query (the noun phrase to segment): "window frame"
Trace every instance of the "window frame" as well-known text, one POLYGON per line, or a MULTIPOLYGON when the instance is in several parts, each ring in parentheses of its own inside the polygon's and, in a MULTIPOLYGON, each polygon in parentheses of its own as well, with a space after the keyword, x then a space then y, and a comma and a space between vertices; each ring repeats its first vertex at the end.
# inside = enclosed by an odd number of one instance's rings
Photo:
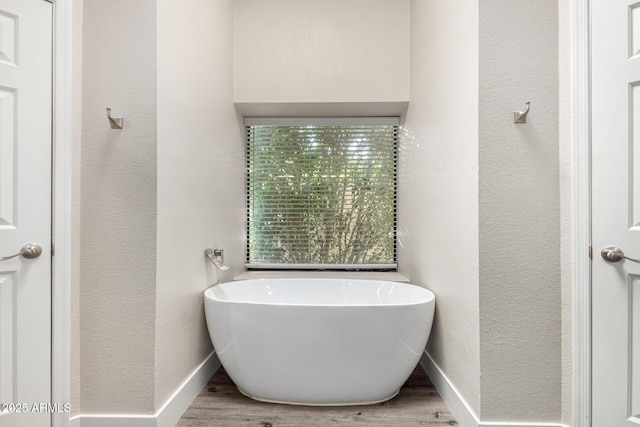
POLYGON ((246 181, 245 185, 246 197, 245 207, 246 211, 245 235, 246 241, 246 259, 245 268, 249 270, 324 270, 347 271, 351 270, 358 271, 397 271, 397 228, 398 144, 400 118, 393 116, 383 117, 245 117, 246 171, 246 181), (251 176, 250 130, 252 126, 380 126, 390 126, 394 128, 393 149, 393 232, 393 263, 367 263, 345 264, 323 263, 263 263, 250 261, 250 206, 251 176))

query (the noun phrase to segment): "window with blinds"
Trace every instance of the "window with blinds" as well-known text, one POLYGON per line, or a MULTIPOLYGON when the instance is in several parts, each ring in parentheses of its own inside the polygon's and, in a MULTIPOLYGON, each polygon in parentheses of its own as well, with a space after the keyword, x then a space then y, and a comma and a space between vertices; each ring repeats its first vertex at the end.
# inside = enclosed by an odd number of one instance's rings
POLYGON ((247 268, 260 269, 337 269, 390 270, 396 268, 396 194, 398 118, 316 119, 246 119, 247 157, 247 268))

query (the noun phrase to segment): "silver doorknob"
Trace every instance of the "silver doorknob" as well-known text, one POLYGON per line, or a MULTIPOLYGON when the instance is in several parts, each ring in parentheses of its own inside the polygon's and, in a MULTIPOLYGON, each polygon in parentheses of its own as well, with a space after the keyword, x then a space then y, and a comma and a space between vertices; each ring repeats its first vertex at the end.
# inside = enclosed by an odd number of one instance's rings
POLYGON ((33 259, 39 257, 42 253, 42 247, 38 244, 34 243, 30 243, 23 246, 19 253, 9 256, 4 257, 0 257, 0 261, 8 260, 16 257, 21 256, 28 259, 33 259))
POLYGON ((621 261, 623 258, 636 263, 640 263, 640 260, 632 258, 625 256, 624 252, 619 248, 614 246, 610 246, 602 249, 601 251, 601 255, 604 260, 608 262, 612 262, 613 263, 621 261))

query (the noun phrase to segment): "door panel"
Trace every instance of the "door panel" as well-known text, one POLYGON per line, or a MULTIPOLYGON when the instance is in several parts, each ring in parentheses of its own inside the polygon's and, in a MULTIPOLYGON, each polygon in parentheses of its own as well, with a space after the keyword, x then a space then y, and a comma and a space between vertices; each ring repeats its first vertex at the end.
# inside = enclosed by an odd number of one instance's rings
POLYGON ((0 261, 0 406, 0 427, 47 426, 51 424, 51 378, 51 150, 52 18, 52 4, 43 0, 0 0, 0 258, 17 254, 26 243, 39 243, 44 251, 38 258, 30 259, 20 256, 0 261))
POLYGON ((637 427, 640 422, 640 264, 627 259, 613 262, 602 259, 601 249, 608 246, 620 247, 629 257, 640 257, 640 3, 626 0, 592 0, 592 237, 593 241, 592 320, 592 414, 594 427, 637 427))

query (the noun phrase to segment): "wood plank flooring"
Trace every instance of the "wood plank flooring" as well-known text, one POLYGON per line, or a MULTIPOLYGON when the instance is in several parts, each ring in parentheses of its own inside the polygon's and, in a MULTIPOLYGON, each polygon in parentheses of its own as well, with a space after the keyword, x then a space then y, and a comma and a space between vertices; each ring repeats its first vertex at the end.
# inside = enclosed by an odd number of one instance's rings
POLYGON ((207 426, 231 427, 235 426, 280 427, 375 426, 458 426, 457 422, 422 369, 418 366, 396 397, 386 402, 372 405, 345 407, 312 407, 285 405, 259 402, 242 395, 228 377, 224 369, 220 368, 185 413, 177 425, 178 427, 207 426))

